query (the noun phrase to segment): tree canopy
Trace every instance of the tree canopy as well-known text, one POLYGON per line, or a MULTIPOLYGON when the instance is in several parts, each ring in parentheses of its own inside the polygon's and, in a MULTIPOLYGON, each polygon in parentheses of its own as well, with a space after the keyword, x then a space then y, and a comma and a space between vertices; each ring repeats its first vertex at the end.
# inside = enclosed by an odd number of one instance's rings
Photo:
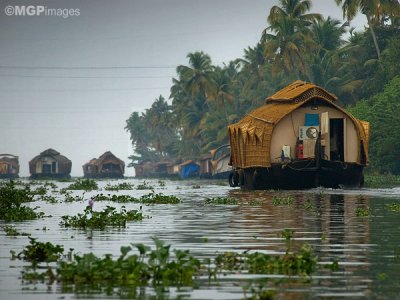
POLYGON ((399 88, 400 62, 400 5, 397 0, 333 0, 342 8, 344 15, 349 21, 359 12, 367 16, 368 24, 364 31, 356 32, 347 21, 343 23, 330 17, 325 19, 318 13, 312 11, 312 0, 280 0, 278 5, 273 6, 266 18, 268 23, 257 44, 244 49, 243 57, 234 60, 222 65, 214 65, 210 56, 200 50, 187 55, 187 64, 176 67, 176 76, 172 81, 169 98, 167 99, 160 95, 148 109, 141 113, 133 112, 127 121, 125 129, 130 133, 134 153, 131 157, 132 162, 147 160, 156 161, 164 159, 195 159, 212 149, 228 142, 227 137, 227 125, 237 122, 249 111, 263 104, 266 97, 297 79, 312 82, 337 95, 342 106, 350 108, 360 118, 372 122, 372 136, 370 146, 371 169, 383 172, 400 173, 397 137, 390 128, 390 124, 400 124, 398 117, 399 88), (376 125, 387 130, 384 135, 376 136, 376 125))

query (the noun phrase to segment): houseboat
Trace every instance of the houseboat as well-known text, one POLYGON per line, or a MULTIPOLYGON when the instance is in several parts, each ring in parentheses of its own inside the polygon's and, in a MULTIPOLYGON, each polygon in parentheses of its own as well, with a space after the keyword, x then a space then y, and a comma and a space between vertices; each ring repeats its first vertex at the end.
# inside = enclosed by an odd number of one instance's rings
POLYGON ((123 178, 125 169, 125 163, 111 152, 107 151, 98 158, 94 158, 82 166, 85 178, 123 178))
POLYGON ((14 179, 19 177, 19 157, 11 154, 0 154, 0 179, 14 179))
POLYGON ((230 164, 230 144, 225 144, 227 145, 223 145, 212 151, 211 163, 212 169, 212 178, 215 179, 227 179, 232 171, 232 167, 230 164))
POLYGON ((231 149, 230 160, 233 170, 229 178, 230 186, 239 186, 244 189, 301 189, 317 187, 337 188, 346 186, 351 187, 359 187, 363 185, 363 169, 368 163, 369 123, 357 119, 337 104, 337 97, 315 84, 300 81, 296 81, 267 98, 264 105, 247 114, 242 120, 235 124, 228 126, 228 131, 231 149))
POLYGON ((51 148, 42 152, 31 160, 29 163, 30 177, 31 179, 50 178, 71 178, 70 174, 72 166, 72 162, 66 157, 62 155, 57 151, 51 148))

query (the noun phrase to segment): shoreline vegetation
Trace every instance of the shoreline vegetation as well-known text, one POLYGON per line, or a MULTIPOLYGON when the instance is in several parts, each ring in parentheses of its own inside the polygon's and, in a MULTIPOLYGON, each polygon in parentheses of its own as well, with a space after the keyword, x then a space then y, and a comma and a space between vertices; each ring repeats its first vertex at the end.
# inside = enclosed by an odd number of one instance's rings
MULTIPOLYGON (((72 184, 64 190, 97 190, 97 186, 96 182, 101 181, 110 181, 110 179, 87 179, 80 177, 73 177, 67 180, 54 178, 40 179, 29 179, 29 177, 20 177, 19 179, 13 180, 3 179, 5 180, 0 180, 0 187, 9 182, 15 182, 16 185, 20 181, 25 180, 29 181, 28 185, 34 186, 36 183, 39 184, 45 182, 50 186, 52 181, 61 182, 69 182, 72 184), (89 189, 88 186, 92 187, 89 189)), ((104 187, 105 191, 131 190, 133 189, 138 190, 143 189, 142 186, 147 186, 147 190, 152 190, 157 186, 165 186, 167 178, 145 178, 125 177, 117 180, 136 180, 143 182, 135 186, 131 183, 121 182, 112 185, 113 180, 104 187), (150 185, 149 180, 158 181, 155 186, 150 185)), ((364 188, 393 188, 400 187, 400 175, 388 174, 382 174, 370 172, 364 172, 364 188)), ((191 181, 195 181, 198 185, 202 182, 212 183, 219 186, 228 185, 228 180, 216 179, 212 180, 196 179, 192 178, 191 181)), ((187 180, 177 178, 169 179, 168 180, 176 182, 183 181, 187 180)), ((25 182, 20 184, 26 184, 25 182)))
POLYGON ((369 149, 369 172, 384 174, 400 174, 400 102, 395 100, 400 98, 400 5, 397 0, 385 1, 335 1, 340 6, 347 23, 329 17, 325 18, 314 9, 316 1, 302 0, 280 0, 266 15, 267 21, 257 44, 244 49, 244 56, 220 65, 213 64, 211 57, 201 50, 187 54, 188 64, 176 66, 176 76, 172 81, 169 95, 159 95, 150 107, 141 112, 133 112, 127 121, 125 129, 129 132, 134 152, 129 158, 131 166, 144 161, 157 162, 165 160, 196 160, 209 150, 228 143, 227 126, 236 123, 249 112, 265 103, 265 98, 296 80, 311 82, 337 96, 339 105, 352 113, 355 117, 369 122, 371 126, 369 149), (364 30, 355 32, 350 23, 356 13, 364 14, 369 23, 364 30))

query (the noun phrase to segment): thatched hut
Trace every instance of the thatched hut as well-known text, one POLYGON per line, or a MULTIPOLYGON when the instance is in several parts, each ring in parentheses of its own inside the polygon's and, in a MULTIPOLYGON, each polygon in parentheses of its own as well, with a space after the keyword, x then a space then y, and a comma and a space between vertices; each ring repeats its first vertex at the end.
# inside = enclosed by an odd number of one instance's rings
POLYGON ((46 178, 70 178, 72 163, 69 159, 61 154, 55 150, 50 148, 42 152, 37 156, 32 159, 29 163, 29 167, 31 176, 30 177, 31 179, 46 178))
POLYGON ((87 163, 82 166, 85 178, 124 178, 125 163, 121 159, 117 158, 114 154, 109 151, 107 151, 98 158, 99 159, 93 158, 87 163))
POLYGON ((351 186, 360 186, 363 182, 363 169, 368 162, 369 123, 357 119, 335 103, 338 97, 311 83, 297 81, 267 98, 266 104, 249 113, 239 122, 228 127, 231 150, 230 160, 234 170, 230 178, 231 185, 251 189, 286 188, 306 188, 320 186, 337 188, 342 185, 351 186))
POLYGON ((19 157, 11 154, 0 154, 0 178, 12 179, 20 177, 19 176, 19 157))

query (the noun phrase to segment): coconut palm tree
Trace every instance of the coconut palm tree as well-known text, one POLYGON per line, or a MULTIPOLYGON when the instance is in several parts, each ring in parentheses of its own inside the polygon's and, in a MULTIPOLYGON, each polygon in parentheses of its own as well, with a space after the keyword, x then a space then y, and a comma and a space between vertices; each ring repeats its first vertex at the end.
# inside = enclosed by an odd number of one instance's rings
POLYGON ((337 5, 342 5, 343 17, 350 21, 354 18, 360 10, 367 18, 368 26, 370 30, 376 53, 379 61, 381 58, 381 51, 379 47, 374 28, 376 24, 376 19, 379 14, 379 9, 383 1, 377 0, 335 0, 337 5), (375 25, 374 23, 374 18, 375 19, 375 25))
POLYGON ((322 56, 327 52, 336 50, 340 48, 345 42, 342 38, 347 31, 346 27, 350 26, 348 22, 341 24, 341 22, 330 17, 326 19, 323 18, 314 22, 311 26, 311 32, 314 40, 316 44, 318 53, 322 56))
POLYGON ((210 86, 210 78, 213 68, 210 56, 202 52, 198 52, 190 53, 186 56, 189 60, 189 66, 181 65, 177 67, 177 72, 181 81, 184 82, 185 90, 190 93, 192 97, 199 95, 205 99, 207 98, 207 92, 210 86))
POLYGON ((321 15, 312 13, 306 14, 311 8, 311 1, 305 0, 280 0, 280 6, 273 6, 268 17, 268 21, 270 25, 264 32, 262 39, 265 43, 265 54, 268 59, 273 61, 274 66, 273 73, 277 73, 282 69, 285 74, 294 78, 304 77, 307 72, 305 59, 306 55, 313 44, 309 30, 309 26, 311 25, 313 20, 321 19, 321 15))
POLYGON ((148 124, 151 131, 152 141, 152 145, 155 149, 160 157, 166 156, 165 150, 168 145, 175 139, 175 131, 172 124, 172 115, 171 106, 167 102, 164 97, 160 95, 153 103, 150 109, 146 109, 145 117, 147 126, 148 124))

